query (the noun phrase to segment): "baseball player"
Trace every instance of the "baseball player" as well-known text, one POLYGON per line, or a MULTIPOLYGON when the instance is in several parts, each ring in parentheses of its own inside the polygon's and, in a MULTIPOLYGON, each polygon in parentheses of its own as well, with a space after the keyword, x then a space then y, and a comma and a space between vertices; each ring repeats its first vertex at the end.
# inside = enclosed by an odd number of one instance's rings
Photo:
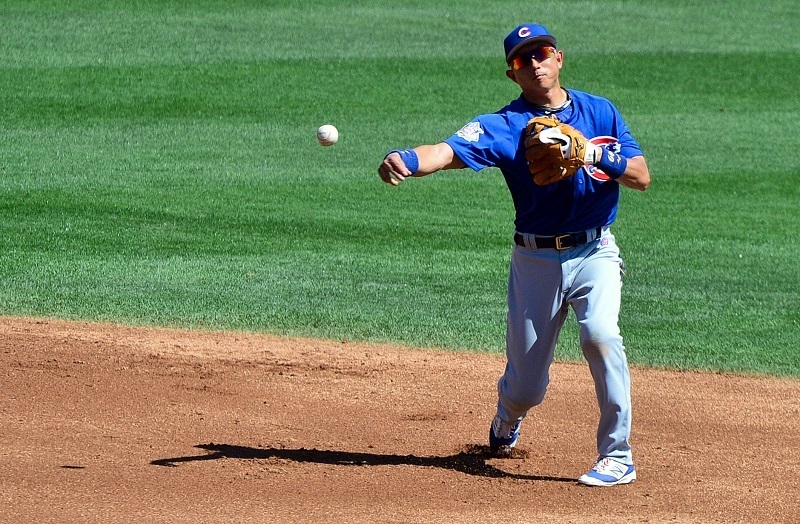
POLYGON ((388 152, 377 170, 382 181, 395 186, 410 177, 421 177, 441 170, 469 168, 477 171, 494 165, 503 173, 516 210, 507 298, 506 367, 498 382, 498 409, 488 432, 490 448, 502 455, 518 442, 522 422, 532 408, 543 401, 549 381, 549 372, 557 340, 571 306, 580 329, 580 344, 593 378, 600 412, 597 435, 597 458, 590 470, 577 481, 594 487, 627 484, 637 479, 630 446, 631 416, 630 376, 618 322, 624 265, 610 227, 616 217, 621 185, 644 192, 651 180, 643 153, 617 109, 607 99, 561 86, 559 76, 565 53, 557 48, 555 38, 541 25, 530 23, 518 26, 504 40, 507 77, 521 88, 521 96, 495 113, 478 116, 441 143, 388 152))

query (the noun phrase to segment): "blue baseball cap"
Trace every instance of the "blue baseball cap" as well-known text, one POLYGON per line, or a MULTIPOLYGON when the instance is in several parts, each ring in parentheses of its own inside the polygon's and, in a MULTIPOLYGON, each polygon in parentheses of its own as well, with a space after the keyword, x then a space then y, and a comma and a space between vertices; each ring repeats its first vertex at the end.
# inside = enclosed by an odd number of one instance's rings
POLYGON ((510 63, 514 55, 520 48, 529 43, 539 41, 548 43, 555 47, 556 45, 556 40, 543 25, 531 23, 521 25, 516 28, 505 38, 504 43, 506 58, 506 62, 510 63))

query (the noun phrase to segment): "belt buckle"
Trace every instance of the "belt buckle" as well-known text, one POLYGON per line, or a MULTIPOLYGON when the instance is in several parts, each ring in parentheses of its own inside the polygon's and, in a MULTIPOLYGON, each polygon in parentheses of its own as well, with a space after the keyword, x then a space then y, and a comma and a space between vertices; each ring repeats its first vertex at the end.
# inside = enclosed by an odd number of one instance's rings
POLYGON ((571 234, 567 234, 555 237, 555 245, 557 250, 565 250, 570 248, 571 246, 563 244, 564 240, 567 240, 571 238, 571 234))

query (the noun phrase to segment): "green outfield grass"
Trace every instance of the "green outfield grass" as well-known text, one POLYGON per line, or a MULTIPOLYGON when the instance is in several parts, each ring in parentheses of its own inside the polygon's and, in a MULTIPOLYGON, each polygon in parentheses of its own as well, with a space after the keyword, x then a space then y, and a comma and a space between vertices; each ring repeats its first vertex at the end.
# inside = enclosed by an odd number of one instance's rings
MULTIPOLYGON (((800 40, 794 27, 800 8, 794 0, 762 2, 553 2, 537 16, 531 2, 472 1, 446 5, 436 2, 195 1, 191 2, 115 1, 28 2, 8 0, 0 8, 0 313, 198 328, 243 330, 470 350, 503 351, 505 291, 513 216, 510 198, 498 170, 446 172, 391 188, 379 181, 375 170, 387 149, 443 140, 478 113, 496 110, 519 93, 505 77, 501 39, 518 23, 535 19, 553 30, 566 54, 563 83, 611 98, 623 113, 648 157, 654 181, 646 194, 625 190, 615 231, 628 264, 621 323, 632 364, 800 376, 800 211, 800 157, 794 153, 800 131, 800 40), (313 133, 324 122, 340 129, 340 143, 328 149, 318 146, 313 133)), ((581 359, 574 321, 570 320, 558 348, 559 359, 581 359)))

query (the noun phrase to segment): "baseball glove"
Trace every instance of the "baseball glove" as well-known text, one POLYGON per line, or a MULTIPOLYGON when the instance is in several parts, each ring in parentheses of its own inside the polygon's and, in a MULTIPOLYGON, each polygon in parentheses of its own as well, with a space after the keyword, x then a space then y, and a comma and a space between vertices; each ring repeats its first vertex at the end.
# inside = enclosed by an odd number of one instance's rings
POLYGON ((589 160, 586 153, 594 154, 594 149, 587 150, 587 140, 582 133, 569 125, 561 123, 554 116, 540 116, 533 118, 527 123, 524 144, 529 170, 535 183, 540 186, 547 185, 566 179, 574 175, 589 160))

